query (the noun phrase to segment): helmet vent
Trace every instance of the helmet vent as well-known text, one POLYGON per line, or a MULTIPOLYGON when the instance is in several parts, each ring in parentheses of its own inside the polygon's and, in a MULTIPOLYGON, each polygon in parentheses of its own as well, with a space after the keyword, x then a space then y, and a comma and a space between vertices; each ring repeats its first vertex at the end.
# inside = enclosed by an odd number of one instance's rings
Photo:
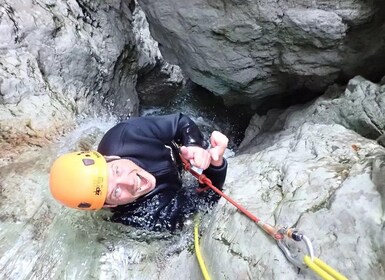
POLYGON ((86 202, 83 202, 79 204, 78 207, 79 208, 90 208, 91 206, 91 204, 86 202))
POLYGON ((93 159, 85 158, 86 159, 82 159, 82 161, 85 166, 89 166, 95 164, 95 161, 93 159))

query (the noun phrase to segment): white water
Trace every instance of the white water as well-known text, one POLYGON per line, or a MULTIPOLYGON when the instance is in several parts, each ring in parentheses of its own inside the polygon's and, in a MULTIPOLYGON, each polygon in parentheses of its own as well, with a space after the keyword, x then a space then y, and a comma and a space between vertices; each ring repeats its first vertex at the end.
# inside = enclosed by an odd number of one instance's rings
MULTIPOLYGON (((193 234, 192 223, 188 221, 183 232, 173 235, 169 233, 151 233, 107 221, 110 212, 104 210, 96 212, 79 211, 62 207, 51 197, 48 185, 50 165, 57 156, 63 153, 74 150, 96 148, 98 142, 105 131, 116 123, 116 119, 87 119, 81 121, 76 129, 56 143, 36 151, 29 152, 10 164, 0 167, 1 182, 0 191, 0 279, 14 280, 29 279, 158 279, 157 275, 167 264, 167 259, 193 243, 193 234)), ((194 118, 209 127, 211 125, 201 118, 194 118)))
MULTIPOLYGON (((18 280, 23 279, 141 279, 138 274, 141 266, 150 263, 156 263, 160 253, 166 252, 170 245, 177 243, 176 238, 168 233, 160 234, 152 234, 121 225, 112 223, 105 220, 109 215, 108 211, 91 212, 71 210, 60 206, 51 196, 48 188, 49 168, 53 160, 60 154, 86 146, 95 147, 102 134, 115 123, 115 120, 106 120, 94 119, 83 121, 76 129, 57 144, 52 145, 35 152, 26 153, 19 160, 0 169, 2 181, 1 186, 0 215, 0 279, 18 280)), ((160 269, 155 264, 154 269, 160 269)))

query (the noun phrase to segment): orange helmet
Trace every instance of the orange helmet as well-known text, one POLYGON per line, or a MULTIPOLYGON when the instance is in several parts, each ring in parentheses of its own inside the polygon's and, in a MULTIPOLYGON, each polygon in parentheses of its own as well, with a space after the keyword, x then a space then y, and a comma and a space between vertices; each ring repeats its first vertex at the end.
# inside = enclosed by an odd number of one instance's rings
POLYGON ((95 210, 100 209, 103 207, 107 194, 108 187, 107 166, 106 161, 102 155, 96 151, 89 151, 85 152, 74 152, 63 155, 56 159, 51 168, 50 175, 50 189, 54 198, 66 206, 73 208, 89 210, 95 210))

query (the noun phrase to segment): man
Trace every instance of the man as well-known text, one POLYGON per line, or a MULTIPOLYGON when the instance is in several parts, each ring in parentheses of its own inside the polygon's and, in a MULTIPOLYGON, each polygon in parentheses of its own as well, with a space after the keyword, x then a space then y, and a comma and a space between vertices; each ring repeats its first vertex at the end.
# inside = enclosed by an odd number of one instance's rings
POLYGON ((223 156, 228 144, 228 137, 215 130, 210 137, 211 147, 207 150, 208 145, 196 124, 189 118, 181 113, 162 116, 133 118, 117 124, 106 133, 99 144, 97 151, 69 153, 58 158, 54 163, 51 169, 50 180, 50 188, 54 197, 63 204, 72 208, 93 210, 108 208, 113 211, 112 221, 153 230, 168 229, 172 231, 178 228, 182 227, 184 218, 197 210, 200 204, 214 202, 220 198, 211 190, 204 194, 198 194, 190 188, 182 188, 182 183, 180 175, 181 168, 179 153, 193 165, 201 169, 217 188, 222 188, 226 177, 227 163, 223 156))

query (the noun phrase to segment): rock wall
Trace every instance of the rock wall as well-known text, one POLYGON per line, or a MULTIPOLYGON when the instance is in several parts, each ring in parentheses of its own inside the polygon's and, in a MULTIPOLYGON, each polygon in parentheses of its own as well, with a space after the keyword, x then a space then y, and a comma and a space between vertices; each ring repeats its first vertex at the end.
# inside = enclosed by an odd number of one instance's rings
POLYGON ((22 150, 27 146, 40 147, 73 127, 78 117, 93 115, 96 116, 114 114, 124 118, 131 115, 137 115, 139 111, 139 102, 136 86, 138 73, 160 68, 168 85, 182 82, 183 76, 179 68, 165 63, 154 40, 149 35, 147 22, 143 13, 134 1, 110 0, 106 1, 74 0, 53 1, 49 0, 26 0, 16 1, 2 0, 0 4, 0 81, 0 157, 6 161, 12 159, 15 155, 16 150, 22 150))
MULTIPOLYGON (((350 279, 383 279, 385 275, 385 221, 385 210, 384 169, 385 149, 375 141, 364 137, 353 131, 366 126, 367 132, 384 131, 382 104, 385 97, 384 87, 370 82, 359 76, 351 81, 344 92, 341 88, 338 97, 323 96, 314 102, 301 107, 296 106, 280 112, 274 112, 263 118, 255 117, 249 128, 248 139, 239 153, 228 160, 230 166, 224 189, 225 193, 263 221, 278 227, 284 226, 295 227, 311 239, 316 256, 350 279)), ((299 270, 287 260, 273 239, 267 235, 252 221, 242 214, 231 204, 222 198, 212 216, 207 229, 202 231, 201 251, 210 275, 214 279, 317 279, 316 274, 307 268, 299 270)), ((187 279, 200 279, 201 273, 194 255, 186 251, 169 261, 167 267, 158 279, 172 279, 183 273, 189 275, 187 279)), ((301 262, 303 257, 308 253, 304 244, 285 239, 285 243, 294 258, 301 262)))
POLYGON ((242 103, 240 104, 257 103, 266 96, 286 94, 300 89, 320 93, 336 81, 346 81, 356 75, 360 75, 377 80, 385 74, 384 62, 385 58, 383 37, 385 27, 382 12, 384 5, 383 1, 372 0, 368 1, 343 0, 337 1, 315 1, 311 0, 291 1, 276 1, 272 0, 252 1, 218 0, 179 1, 161 0, 138 0, 147 16, 153 36, 160 44, 160 49, 165 59, 171 63, 179 65, 189 78, 198 84, 222 97, 227 104, 242 103))
MULTIPOLYGON (((316 255, 351 279, 381 279, 385 278, 384 249, 384 188, 383 163, 385 149, 374 140, 384 133, 384 86, 356 77, 344 88, 331 86, 326 94, 310 104, 272 111, 265 116, 254 116, 238 155, 229 159, 229 172, 224 191, 263 220, 275 225, 296 226, 313 241, 316 255)), ((267 1, 158 1, 140 0, 163 53, 171 63, 177 63, 196 82, 224 97, 228 103, 255 101, 265 96, 303 87, 318 91, 339 78, 344 79, 360 72, 374 77, 383 71, 383 19, 379 14, 383 5, 381 1, 267 1)), ((86 0, 49 1, 3 1, 0 6, 0 137, 1 161, 14 156, 12 149, 20 144, 42 146, 55 135, 66 132, 75 122, 75 115, 101 113, 103 105, 123 115, 137 113, 138 102, 135 90, 136 76, 140 68, 145 72, 154 65, 154 55, 147 62, 137 48, 137 40, 133 32, 133 1, 92 1, 86 0)), ((0 185, 2 216, 0 220, 5 221, 5 240, 10 240, 3 249, 7 253, 1 262, 6 268, 0 271, 5 278, 37 278, 41 276, 86 275, 92 278, 126 278, 145 279, 201 279, 201 274, 193 253, 188 249, 174 248, 168 243, 166 249, 152 246, 163 242, 141 244, 141 236, 135 236, 128 227, 121 228, 93 215, 72 214, 59 208, 43 186, 47 181, 48 159, 52 160, 59 151, 68 149, 72 142, 46 150, 25 155, 17 162, 1 168, 1 173, 6 180, 0 185), (20 265, 26 258, 33 264, 20 271, 20 265), (127 243, 128 232, 140 240, 127 243), (15 188, 24 194, 25 186, 28 191, 25 195, 15 196, 15 188), (92 242, 86 235, 92 232, 92 242)), ((202 228, 202 250, 210 275, 215 279, 305 279, 314 278, 309 269, 299 271, 288 262, 274 242, 223 198, 213 212, 207 228, 202 228)), ((293 255, 304 256, 304 247, 288 242, 293 255)))
POLYGON ((301 125, 305 123, 326 124, 339 124, 361 135, 370 139, 376 139, 385 133, 385 86, 381 84, 376 84, 369 81, 360 76, 358 76, 350 80, 346 88, 334 85, 329 88, 324 95, 310 103, 303 105, 293 106, 285 110, 276 109, 269 111, 265 116, 254 115, 245 134, 245 138, 240 146, 240 152, 248 147, 255 146, 263 139, 267 139, 277 131, 286 130, 294 131, 301 125))
POLYGON ((0 138, 3 140, 1 150, 4 151, 4 145, 15 146, 21 142, 34 145, 36 141, 41 145, 53 136, 72 126, 74 122, 74 116, 81 113, 95 112, 105 95, 107 101, 111 101, 111 97, 125 100, 118 106, 124 106, 128 113, 137 113, 137 102, 127 102, 128 98, 135 99, 133 75, 136 69, 130 64, 124 64, 130 60, 135 61, 134 41, 132 32, 131 13, 126 1, 115 0, 99 2, 89 1, 39 1, 23 0, 21 1, 2 1, 0 8, 1 18, 0 27, 2 35, 0 39, 1 52, 0 61, 0 138), (124 67, 134 68, 129 72, 122 71, 124 67), (93 109, 91 103, 97 105, 93 109))

